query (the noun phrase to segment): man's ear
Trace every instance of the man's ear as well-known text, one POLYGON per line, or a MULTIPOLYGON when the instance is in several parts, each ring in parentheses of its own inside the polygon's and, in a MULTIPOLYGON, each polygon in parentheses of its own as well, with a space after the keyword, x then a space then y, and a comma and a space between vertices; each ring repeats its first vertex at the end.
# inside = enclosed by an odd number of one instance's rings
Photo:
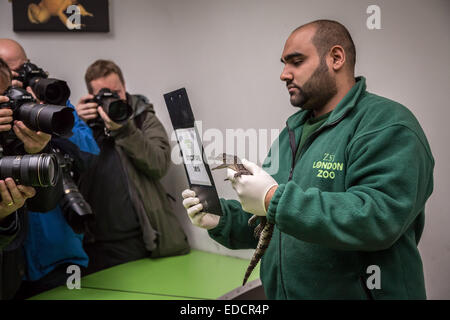
POLYGON ((334 45, 330 50, 330 56, 332 60, 331 63, 331 67, 332 67, 334 71, 339 71, 345 64, 346 60, 345 51, 342 46, 338 45, 334 45))

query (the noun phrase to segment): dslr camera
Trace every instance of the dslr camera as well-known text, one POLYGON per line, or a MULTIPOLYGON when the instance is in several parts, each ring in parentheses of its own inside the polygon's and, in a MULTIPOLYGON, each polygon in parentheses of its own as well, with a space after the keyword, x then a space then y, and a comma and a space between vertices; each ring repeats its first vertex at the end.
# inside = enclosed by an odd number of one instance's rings
MULTIPOLYGON (((125 123, 132 115, 132 109, 130 105, 124 100, 120 99, 119 95, 107 88, 102 88, 93 98, 86 101, 87 102, 94 102, 101 106, 110 119, 116 123, 121 124, 125 123)), ((98 117, 88 122, 91 127, 96 126, 104 126, 102 119, 98 117)))
MULTIPOLYGON (((59 177, 60 169, 55 154, 15 155, 18 152, 14 149, 17 144, 18 140, 13 131, 11 130, 0 134, 0 179, 4 179, 10 177, 14 179, 17 184, 36 187, 47 187, 56 185, 59 177)), ((71 108, 61 106, 37 103, 31 94, 19 87, 9 87, 3 95, 8 97, 10 101, 0 104, 0 108, 9 108, 13 110, 13 119, 23 121, 26 126, 35 131, 40 131, 59 136, 70 136, 71 131, 74 124, 74 116, 71 108)))
POLYGON ((0 104, 0 108, 9 108, 13 110, 13 120, 22 120, 27 127, 35 131, 40 131, 59 136, 69 136, 74 125, 74 118, 73 111, 71 108, 64 106, 48 104, 40 104, 36 102, 32 95, 25 90, 19 87, 10 87, 2 94, 9 98, 9 101, 0 104))
POLYGON ((61 169, 64 195, 60 202, 61 209, 67 222, 71 227, 75 233, 89 233, 89 227, 94 221, 94 216, 93 211, 80 192, 74 180, 73 164, 74 160, 69 154, 65 153, 55 147, 54 150, 59 166, 61 169))
POLYGON ((41 101, 51 104, 60 105, 65 105, 70 95, 70 90, 66 82, 62 80, 52 78, 48 78, 48 73, 31 62, 25 62, 19 70, 17 70, 18 76, 14 79, 23 82, 23 88, 30 86, 38 99, 41 101))

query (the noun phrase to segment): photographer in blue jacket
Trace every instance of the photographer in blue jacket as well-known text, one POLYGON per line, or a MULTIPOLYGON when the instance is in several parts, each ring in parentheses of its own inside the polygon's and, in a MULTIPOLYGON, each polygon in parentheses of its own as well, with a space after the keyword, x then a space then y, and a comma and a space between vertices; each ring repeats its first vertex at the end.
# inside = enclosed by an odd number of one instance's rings
MULTIPOLYGON (((67 278, 66 270, 68 266, 72 264, 87 268, 88 257, 82 247, 83 235, 75 233, 66 221, 60 206, 58 205, 51 210, 45 213, 30 211, 28 215, 27 232, 23 244, 23 251, 26 263, 25 272, 21 286, 16 295, 16 299, 23 299, 64 284, 67 278)), ((14 77, 18 76, 18 72, 24 64, 29 61, 24 50, 19 43, 10 39, 0 39, 0 58, 4 59, 11 70, 14 77)), ((83 152, 98 154, 99 149, 92 135, 91 129, 79 118, 74 110, 75 123, 72 131, 73 135, 68 140, 77 146, 83 152)), ((21 82, 13 79, 12 84, 16 86, 22 86, 21 82)), ((67 106, 74 109, 68 99, 67 106)), ((27 87, 27 91, 31 92, 31 88, 27 87)))

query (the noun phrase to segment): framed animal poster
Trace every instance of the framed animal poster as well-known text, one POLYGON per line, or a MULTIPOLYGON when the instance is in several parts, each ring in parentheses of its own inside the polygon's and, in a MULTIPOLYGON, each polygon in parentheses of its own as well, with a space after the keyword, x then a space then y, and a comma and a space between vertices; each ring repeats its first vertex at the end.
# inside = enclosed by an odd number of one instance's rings
POLYGON ((33 31, 66 32, 109 32, 109 19, 108 0, 12 0, 13 18, 13 27, 14 31, 33 31))

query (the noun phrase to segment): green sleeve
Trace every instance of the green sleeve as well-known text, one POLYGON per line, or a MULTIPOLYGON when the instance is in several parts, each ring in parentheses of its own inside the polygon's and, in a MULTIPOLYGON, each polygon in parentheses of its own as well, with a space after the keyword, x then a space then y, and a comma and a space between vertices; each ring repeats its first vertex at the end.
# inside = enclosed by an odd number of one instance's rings
POLYGON ((138 169, 152 179, 159 179, 163 177, 167 171, 170 165, 170 145, 167 134, 163 126, 153 111, 151 108, 143 123, 141 130, 137 128, 134 122, 130 121, 120 129, 110 132, 115 139, 116 144, 120 146, 138 169))
POLYGON ((375 132, 371 132, 357 138, 346 148, 347 159, 345 192, 324 192, 316 188, 303 189, 293 181, 280 185, 272 198, 268 211, 268 220, 276 224, 280 230, 301 240, 343 250, 377 251, 389 248, 405 232, 424 209, 425 203, 433 188, 433 173, 434 161, 427 145, 410 129, 401 125, 395 125, 375 132))
MULTIPOLYGON (((252 215, 242 210, 241 204, 235 200, 230 200, 220 199, 223 215, 220 219, 218 226, 208 231, 209 235, 216 241, 226 247, 232 249, 255 249, 257 244, 257 239, 254 238, 253 233, 255 226, 249 227, 248 221, 252 215)), ((259 224, 258 220, 256 224, 259 224)))

